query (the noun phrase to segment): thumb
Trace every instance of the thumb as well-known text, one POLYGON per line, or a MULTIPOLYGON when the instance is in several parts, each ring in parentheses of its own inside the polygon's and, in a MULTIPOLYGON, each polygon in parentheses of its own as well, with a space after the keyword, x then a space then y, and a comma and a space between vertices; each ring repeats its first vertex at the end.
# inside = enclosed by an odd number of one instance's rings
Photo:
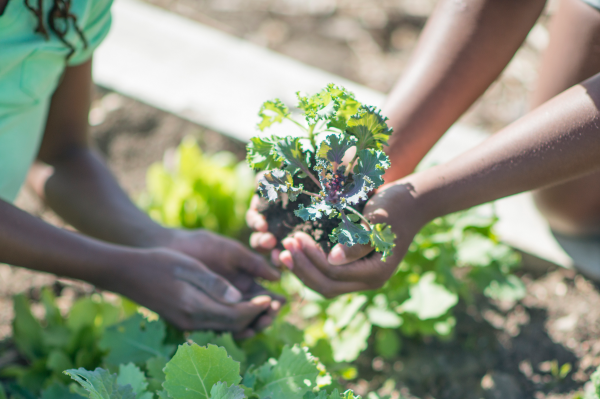
POLYGON ((262 278, 271 281, 277 281, 280 277, 280 273, 270 266, 265 258, 253 252, 239 243, 235 243, 230 249, 232 258, 239 268, 254 277, 262 278))
POLYGON ((217 301, 228 304, 239 303, 242 299, 242 293, 224 278, 214 273, 201 264, 200 267, 194 269, 186 267, 179 266, 175 268, 174 273, 175 277, 192 285, 201 290, 217 301))
POLYGON ((335 265, 340 265, 347 264, 362 258, 368 254, 373 251, 373 247, 369 245, 357 244, 350 247, 340 244, 336 244, 332 249, 329 254, 327 259, 330 264, 335 265))

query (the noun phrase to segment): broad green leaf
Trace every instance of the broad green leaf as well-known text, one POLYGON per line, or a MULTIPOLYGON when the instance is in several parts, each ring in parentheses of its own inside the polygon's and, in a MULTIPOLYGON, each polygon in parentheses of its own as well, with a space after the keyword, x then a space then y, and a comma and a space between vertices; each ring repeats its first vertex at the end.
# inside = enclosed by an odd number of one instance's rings
POLYGON ((172 346, 162 344, 165 337, 165 325, 161 320, 153 321, 147 321, 141 314, 137 314, 132 317, 116 325, 107 328, 104 335, 99 343, 100 348, 109 351, 105 361, 108 365, 118 365, 124 363, 132 362, 136 364, 142 364, 152 357, 159 356, 163 356, 168 357, 172 351, 172 346))
POLYGON ((287 346, 283 348, 281 355, 277 361, 271 360, 254 371, 257 376, 255 392, 261 399, 286 399, 301 398, 308 391, 313 389, 316 385, 316 379, 319 374, 314 358, 305 350, 296 345, 291 348, 287 346))
POLYGON ((163 385, 169 395, 176 399, 209 399, 212 386, 220 381, 229 384, 237 384, 241 381, 239 363, 229 357, 225 349, 210 344, 206 347, 201 347, 194 343, 186 344, 180 345, 174 357, 167 364, 165 368, 166 379, 163 385))
POLYGON ((58 307, 56 303, 56 298, 53 291, 50 287, 44 287, 41 291, 41 302, 43 303, 45 310, 45 320, 47 326, 64 326, 64 320, 58 307))
POLYGON ((43 357, 46 353, 46 349, 43 344, 43 330, 38 320, 32 315, 28 299, 22 294, 18 294, 13 297, 15 316, 13 322, 13 339, 17 348, 30 361, 43 357))
POLYGON ((210 399, 244 399, 245 397, 244 390, 236 385, 232 385, 228 387, 226 383, 220 382, 214 384, 211 390, 210 395, 211 393, 210 399))
POLYGON ((131 386, 136 396, 136 399, 148 399, 146 398, 152 399, 152 394, 146 391, 148 384, 145 374, 136 366, 132 362, 125 365, 121 364, 119 367, 119 371, 117 379, 117 383, 122 386, 129 385, 131 386))
POLYGON ((330 134, 321 142, 317 155, 318 158, 326 159, 330 162, 338 165, 342 163, 345 152, 356 144, 356 139, 353 137, 338 133, 330 134))
POLYGON ((226 349, 228 355, 234 360, 244 364, 246 361, 246 354, 235 342, 230 332, 217 335, 211 331, 203 331, 201 332, 195 332, 189 335, 188 339, 191 340, 200 346, 205 346, 210 343, 222 347, 226 349))
POLYGON ((419 319, 424 320, 436 318, 443 315, 458 302, 458 295, 449 291, 442 285, 435 282, 436 276, 434 272, 428 272, 422 275, 418 283, 410 288, 410 298, 401 305, 403 311, 415 314, 419 319))
POLYGON ((592 390, 593 394, 595 394, 595 398, 593 399, 600 398, 600 366, 591 376, 592 390))
POLYGON ((370 232, 366 230, 364 226, 360 224, 351 222, 348 218, 342 216, 342 220, 336 228, 332 232, 330 235, 330 240, 350 247, 356 244, 368 244, 370 240, 370 232))
POLYGON ((162 383, 165 379, 165 375, 163 370, 168 361, 166 357, 162 356, 159 356, 148 359, 146 362, 146 369, 150 378, 160 381, 162 383))
POLYGON ((330 337, 335 362, 349 362, 354 361, 367 346, 367 341, 371 333, 372 324, 367 319, 364 313, 360 312, 354 317, 347 327, 342 330, 336 335, 330 337))
POLYGON ((258 123, 258 127, 261 131, 275 123, 281 123, 284 118, 288 117, 290 113, 288 107, 279 100, 280 99, 276 99, 272 101, 266 101, 261 107, 259 111, 259 116, 262 120, 258 123))
POLYGON ((299 93, 297 95, 299 101, 298 108, 304 111, 306 120, 309 125, 314 125, 320 120, 326 120, 328 127, 334 127, 344 131, 348 119, 353 115, 357 113, 361 103, 356 101, 353 94, 342 87, 338 87, 333 84, 328 84, 325 88, 318 93, 312 96, 304 96, 299 93))
POLYGON ((297 197, 302 191, 302 184, 298 187, 293 186, 294 182, 293 181, 292 174, 286 170, 275 169, 264 173, 260 179, 258 185, 258 189, 262 197, 267 199, 270 201, 276 201, 278 197, 278 193, 286 193, 291 201, 295 201, 297 197))
POLYGON ((280 168, 283 158, 275 150, 275 146, 281 139, 280 137, 274 136, 262 138, 258 137, 254 137, 250 139, 250 142, 247 146, 247 159, 250 166, 251 167, 256 170, 266 170, 280 168))
POLYGON ((315 220, 320 219, 324 215, 328 215, 335 214, 335 210, 329 205, 324 201, 321 201, 313 203, 307 207, 302 204, 300 204, 298 209, 294 211, 294 214, 299 217, 306 221, 309 220, 315 220))
POLYGON ((70 309, 66 324, 69 329, 75 332, 85 327, 90 326, 102 331, 108 326, 118 321, 120 311, 118 307, 106 302, 99 302, 89 297, 84 297, 77 300, 70 309))
POLYGON ((98 368, 94 371, 89 371, 82 368, 66 370, 64 373, 68 375, 82 386, 85 390, 89 392, 88 397, 91 399, 135 399, 136 397, 131 386, 122 386, 117 383, 117 374, 111 374, 104 369, 98 368))
MULTIPOLYGON (((2 384, 0 384, 0 399, 7 399, 6 393, 2 384)), ((61 399, 61 397, 54 395, 53 395, 46 398, 42 397, 41 399, 61 399)))
POLYGON ((359 151, 370 148, 381 150, 388 140, 393 130, 387 126, 386 122, 388 118, 382 116, 376 107, 362 105, 357 114, 351 117, 348 121, 346 131, 357 138, 357 147, 359 151))
POLYGON ((333 322, 336 329, 341 329, 345 327, 353 320, 355 316, 367 302, 368 300, 367 296, 359 294, 348 294, 337 297, 327 308, 326 313, 333 322))
MULTIPOLYGON (((59 383, 55 383, 48 387, 47 389, 43 390, 41 394, 40 399, 82 399, 83 397, 75 393, 72 393, 68 387, 59 383)), ((0 399, 6 399, 6 397, 2 397, 0 394, 0 399)))
POLYGON ((391 226, 380 223, 373 225, 370 235, 371 244, 377 252, 382 252, 382 261, 386 261, 387 257, 391 256, 393 254, 392 250, 395 246, 395 242, 396 236, 392 231, 391 226))
POLYGON ((370 306, 366 309, 366 313, 371 324, 375 325, 379 327, 388 328, 395 328, 400 327, 403 321, 398 315, 397 313, 392 310, 385 308, 381 308, 374 306, 370 306))
POLYGON ((162 390, 157 392, 157 395, 159 399, 174 399, 170 396, 169 396, 166 390, 162 390))
POLYGON ((391 329, 383 328, 384 329, 379 329, 375 335, 375 350, 377 354, 387 359, 391 359, 398 355, 401 346, 401 342, 397 332, 391 329))
POLYGON ((280 140, 275 147, 277 154, 283 158, 286 165, 287 165, 285 169, 289 171, 293 176, 299 171, 309 174, 311 173, 309 169, 310 164, 309 157, 309 152, 305 150, 302 146, 300 138, 288 136, 280 140))
POLYGON ((50 352, 47 359, 46 364, 48 369, 57 373, 61 373, 67 369, 73 368, 73 364, 70 358, 64 351, 59 349, 55 349, 50 352))
POLYGON ((504 278, 492 280, 484 290, 485 295, 493 299, 504 301, 517 301, 525 297, 526 293, 526 288, 523 282, 517 277, 513 275, 509 275, 504 278))

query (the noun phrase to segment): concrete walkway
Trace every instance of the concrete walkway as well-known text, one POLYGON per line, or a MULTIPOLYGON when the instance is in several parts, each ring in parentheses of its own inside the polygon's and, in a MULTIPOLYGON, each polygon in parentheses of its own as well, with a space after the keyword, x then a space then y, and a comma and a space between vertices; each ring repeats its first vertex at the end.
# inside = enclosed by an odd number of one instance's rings
MULTIPOLYGON (((108 38, 96 53, 94 61, 94 79, 100 85, 177 115, 211 129, 245 141, 256 134, 257 113, 260 106, 267 99, 279 98, 290 104, 295 104, 295 91, 315 92, 331 82, 343 86, 354 92, 361 102, 380 106, 384 100, 383 94, 250 43, 136 0, 116 0, 113 8, 114 24, 108 38)), ((573 262, 556 243, 545 221, 536 210, 528 193, 497 201, 496 208, 500 218, 498 233, 502 240, 515 247, 541 258, 569 268, 573 262)), ((424 164, 441 163, 455 157, 484 140, 486 135, 481 132, 459 125, 453 127, 435 147, 425 160, 424 164)), ((292 123, 279 126, 269 132, 285 134, 294 130, 292 123)))

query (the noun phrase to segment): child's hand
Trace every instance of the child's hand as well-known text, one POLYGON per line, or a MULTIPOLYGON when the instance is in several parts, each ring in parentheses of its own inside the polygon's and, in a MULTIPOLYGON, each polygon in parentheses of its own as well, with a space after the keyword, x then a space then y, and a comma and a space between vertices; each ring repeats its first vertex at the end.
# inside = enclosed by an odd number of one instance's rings
POLYGON ((397 237, 392 255, 385 262, 381 262, 381 254, 376 253, 369 257, 363 258, 374 250, 370 245, 356 245, 349 247, 337 244, 327 256, 310 236, 303 233, 297 233, 292 237, 284 239, 282 243, 286 249, 279 256, 281 262, 287 266, 310 288, 329 298, 349 292, 377 289, 383 286, 396 269, 416 234, 424 224, 424 220, 420 215, 416 206, 416 202, 408 184, 393 184, 380 191, 368 201, 363 214, 373 223, 388 223, 397 237))

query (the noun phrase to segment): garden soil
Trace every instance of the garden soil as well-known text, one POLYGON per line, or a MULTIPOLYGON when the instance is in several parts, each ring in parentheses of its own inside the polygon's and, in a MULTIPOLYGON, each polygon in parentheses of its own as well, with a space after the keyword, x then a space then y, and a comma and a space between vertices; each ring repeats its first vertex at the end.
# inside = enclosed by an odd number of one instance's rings
MULTIPOLYGON (((600 362, 600 295, 598 287, 581 275, 526 256, 519 274, 527 289, 527 297, 516 303, 498 303, 479 296, 472 304, 460 303, 456 310, 457 327, 453 339, 442 341, 434 338, 404 339, 400 355, 393 359, 381 359, 368 350, 355 362, 359 377, 344 384, 362 395, 375 390, 396 398, 447 399, 566 399, 582 388, 600 362), (573 368, 564 379, 552 374, 553 363, 559 366, 568 364, 573 368)), ((238 36, 254 41, 301 60, 383 91, 388 90, 401 71, 434 2, 427 1, 345 0, 150 0, 152 2, 238 36)), ((184 136, 191 135, 197 138, 205 152, 227 150, 244 159, 244 144, 117 94, 98 89, 91 116, 93 142, 119 181, 134 199, 144 190, 146 169, 150 164, 161 160, 166 148, 175 147, 184 136)), ((526 96, 535 77, 535 68, 543 42, 544 18, 536 37, 528 39, 500 80, 466 116, 465 121, 491 129, 503 126, 524 112, 526 96)), ((91 286, 0 264, 0 358, 0 369, 18 360, 10 340, 12 312, 11 295, 27 291, 34 300, 39 297, 39 286, 53 285, 62 293, 58 305, 65 312, 76 297, 95 292, 91 286)), ((62 226, 60 220, 42 205, 28 189, 24 189, 18 200, 18 206, 56 225, 62 226)), ((43 312, 42 304, 34 304, 34 314, 43 312)))

